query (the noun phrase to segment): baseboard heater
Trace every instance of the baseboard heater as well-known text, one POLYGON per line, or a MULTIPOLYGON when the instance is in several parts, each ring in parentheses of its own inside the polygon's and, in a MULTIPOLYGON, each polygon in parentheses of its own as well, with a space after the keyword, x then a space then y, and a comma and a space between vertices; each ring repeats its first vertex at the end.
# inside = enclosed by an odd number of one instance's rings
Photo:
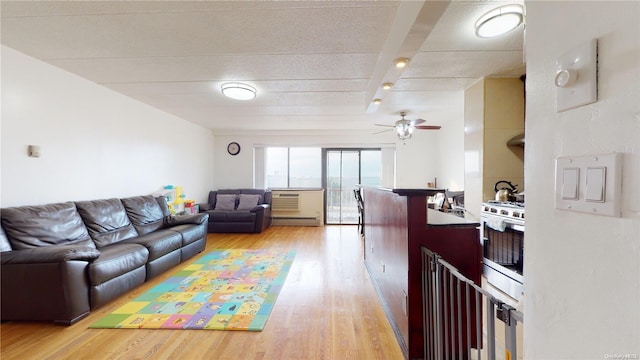
POLYGON ((289 226, 322 226, 321 220, 317 218, 301 217, 272 217, 272 225, 289 226))
POLYGON ((324 198, 323 189, 317 190, 272 190, 272 225, 291 226, 324 226, 324 198))

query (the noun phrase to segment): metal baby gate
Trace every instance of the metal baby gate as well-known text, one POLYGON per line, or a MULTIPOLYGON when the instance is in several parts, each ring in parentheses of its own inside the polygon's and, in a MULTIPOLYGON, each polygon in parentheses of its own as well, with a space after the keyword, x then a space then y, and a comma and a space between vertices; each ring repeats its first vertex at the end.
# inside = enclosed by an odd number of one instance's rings
POLYGON ((516 325, 523 322, 523 314, 512 307, 499 300, 460 273, 455 267, 445 261, 436 253, 422 247, 423 332, 424 348, 424 359, 434 360, 451 359, 473 359, 482 360, 484 344, 486 357, 490 360, 496 360, 496 317, 504 323, 505 331, 504 342, 505 360, 517 360, 516 325), (486 321, 486 337, 483 331, 483 320, 486 321), (487 311, 483 317, 483 308, 487 311))

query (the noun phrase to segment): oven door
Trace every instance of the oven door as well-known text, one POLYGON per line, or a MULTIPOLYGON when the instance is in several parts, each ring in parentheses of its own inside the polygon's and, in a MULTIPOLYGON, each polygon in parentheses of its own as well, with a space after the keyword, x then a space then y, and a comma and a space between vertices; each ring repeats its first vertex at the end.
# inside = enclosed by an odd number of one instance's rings
POLYGON ((507 219, 487 214, 483 214, 481 221, 481 240, 483 248, 483 274, 489 283, 516 300, 519 300, 523 292, 523 260, 524 238, 524 222, 511 219, 507 219), (495 224, 503 224, 504 230, 500 227, 496 228, 495 224))

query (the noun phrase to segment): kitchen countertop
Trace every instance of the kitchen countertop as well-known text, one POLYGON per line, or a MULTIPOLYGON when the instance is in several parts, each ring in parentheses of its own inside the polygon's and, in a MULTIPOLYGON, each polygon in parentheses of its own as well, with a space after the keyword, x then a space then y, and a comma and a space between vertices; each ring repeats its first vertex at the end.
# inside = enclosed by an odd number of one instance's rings
POLYGON ((479 222, 470 220, 447 213, 430 209, 428 209, 427 216, 427 226, 444 226, 477 227, 481 226, 479 222))

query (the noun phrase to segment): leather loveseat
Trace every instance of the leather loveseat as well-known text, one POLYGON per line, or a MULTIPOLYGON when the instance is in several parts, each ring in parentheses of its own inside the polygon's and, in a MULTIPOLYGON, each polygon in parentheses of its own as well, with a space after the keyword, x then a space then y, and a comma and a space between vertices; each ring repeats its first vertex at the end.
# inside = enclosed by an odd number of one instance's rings
POLYGON ((32 206, 5 208, 1 210, 0 248, 1 276, 1 320, 25 320, 48 321, 69 325, 88 315, 90 311, 108 302, 204 250, 206 243, 207 214, 175 216, 170 215, 164 197, 139 196, 129 198, 71 202, 32 206))
POLYGON ((215 191, 210 191, 207 204, 200 204, 200 212, 209 214, 208 227, 208 232, 213 233, 260 233, 271 225, 271 210, 272 194, 270 190, 256 189, 223 189, 215 191))

